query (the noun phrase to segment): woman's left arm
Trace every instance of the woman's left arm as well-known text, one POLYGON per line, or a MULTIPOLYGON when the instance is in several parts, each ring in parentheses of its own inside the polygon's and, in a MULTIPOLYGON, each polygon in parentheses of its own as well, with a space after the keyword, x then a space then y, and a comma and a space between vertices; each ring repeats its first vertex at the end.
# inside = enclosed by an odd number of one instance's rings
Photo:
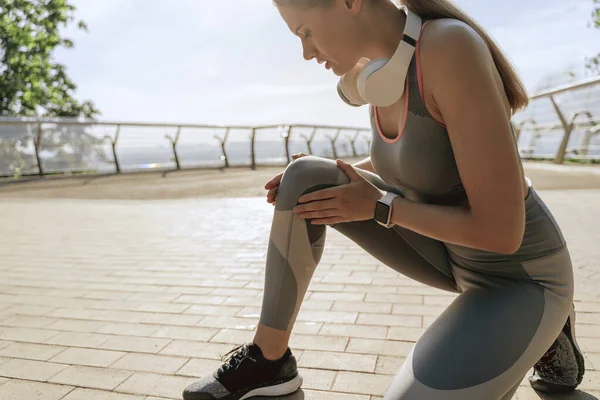
POLYGON ((473 248, 507 254, 514 253, 521 246, 525 222, 524 197, 519 155, 510 128, 510 114, 502 84, 499 80, 492 57, 483 39, 471 28, 461 23, 451 22, 438 27, 431 33, 430 40, 421 52, 421 59, 424 70, 428 65, 427 78, 428 88, 447 128, 458 168, 469 202, 469 208, 423 204, 400 198, 394 200, 392 220, 395 224, 436 239, 473 248))

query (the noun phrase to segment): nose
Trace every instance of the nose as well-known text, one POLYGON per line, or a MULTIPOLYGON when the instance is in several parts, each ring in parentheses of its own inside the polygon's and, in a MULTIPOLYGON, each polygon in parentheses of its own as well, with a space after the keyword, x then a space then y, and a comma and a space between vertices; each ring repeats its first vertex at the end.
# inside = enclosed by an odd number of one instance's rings
POLYGON ((312 46, 304 42, 302 46, 303 46, 303 56, 306 61, 309 61, 316 57, 316 49, 312 46))

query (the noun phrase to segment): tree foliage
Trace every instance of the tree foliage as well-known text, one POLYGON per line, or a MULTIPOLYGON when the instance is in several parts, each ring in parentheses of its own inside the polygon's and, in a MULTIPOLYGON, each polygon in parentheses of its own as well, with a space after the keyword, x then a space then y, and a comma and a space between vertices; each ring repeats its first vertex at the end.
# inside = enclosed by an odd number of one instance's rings
MULTIPOLYGON (((64 66, 53 60, 53 52, 59 45, 71 49, 74 45, 71 39, 60 37, 60 29, 74 21, 75 7, 67 3, 67 0, 1 0, 0 5, 0 115, 18 116, 93 117, 100 113, 90 101, 79 102, 73 97, 76 86, 67 75, 64 66)), ((78 21, 77 26, 81 29, 88 30, 83 21, 78 21)))
MULTIPOLYGON (((99 111, 91 101, 78 101, 75 97, 76 86, 66 73, 66 68, 54 59, 53 54, 58 47, 72 48, 74 44, 72 40, 61 36, 61 29, 75 23, 78 28, 87 31, 85 22, 75 20, 75 7, 66 0, 0 0, 0 117, 83 117, 92 119, 99 115, 99 111)), ((45 131, 39 149, 48 151, 48 161, 62 157, 61 160, 72 159, 83 161, 89 153, 97 156, 94 146, 100 144, 99 140, 82 129, 64 128, 45 131), (67 148, 70 148, 70 157, 64 157, 67 148), (73 140, 81 144, 76 149, 73 140)), ((31 167, 31 144, 35 137, 37 130, 30 126, 5 126, 0 133, 0 174, 6 170, 19 172, 23 168, 31 167)))
MULTIPOLYGON (((600 29, 600 0, 593 0, 593 5, 594 3, 593 9, 591 15, 591 20, 590 22, 593 27, 600 29)), ((600 53, 594 57, 588 59, 586 63, 586 68, 592 72, 596 74, 600 74, 600 53)))

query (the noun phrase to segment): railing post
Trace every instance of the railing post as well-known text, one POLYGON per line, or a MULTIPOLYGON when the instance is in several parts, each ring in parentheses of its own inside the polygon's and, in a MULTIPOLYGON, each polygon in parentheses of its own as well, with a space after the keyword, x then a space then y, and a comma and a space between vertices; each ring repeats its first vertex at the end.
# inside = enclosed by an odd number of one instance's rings
POLYGON ((256 169, 256 165, 255 148, 256 130, 255 126, 253 129, 252 127, 251 140, 251 169, 254 170, 256 169))
POLYGON ((336 159, 338 158, 337 151, 335 146, 335 142, 336 142, 340 134, 341 130, 341 128, 338 128, 333 138, 331 136, 327 135, 331 143, 333 152, 333 158, 336 159))
POLYGON ((214 136, 220 143, 222 151, 222 154, 220 158, 225 162, 225 168, 229 168, 229 163, 227 154, 226 149, 226 143, 230 131, 230 127, 227 127, 226 130, 223 140, 218 135, 214 135, 214 136))
POLYGON ((38 130, 36 139, 34 142, 35 153, 38 166, 39 173, 40 177, 44 175, 44 172, 41 160, 40 154, 40 150, 42 135, 43 134, 42 127, 42 123, 38 123, 38 130))
POLYGON ((291 133, 292 129, 292 125, 288 125, 284 127, 285 131, 281 133, 281 135, 284 140, 285 149, 286 153, 286 160, 287 160, 286 164, 288 164, 291 162, 291 158, 289 148, 289 140, 291 133))
POLYGON ((176 170, 180 170, 182 168, 181 167, 177 151, 177 146, 181 131, 182 127, 178 125, 178 128, 175 139, 168 135, 165 135, 165 138, 169 140, 172 146, 174 156, 174 160, 176 164, 176 170))
MULTIPOLYGON (((576 121, 579 116, 583 115, 587 116, 589 122, 591 126, 589 130, 585 134, 580 147, 581 152, 583 156, 587 155, 589 146, 591 139, 592 130, 596 125, 593 119, 591 112, 587 111, 582 111, 574 114, 570 123, 570 130, 573 131, 576 125, 576 121)), ((576 155, 578 153, 576 147, 574 151, 576 155)))
POLYGON ((117 155, 116 148, 117 143, 120 133, 121 125, 117 125, 117 129, 116 133, 115 138, 111 143, 114 160, 117 174, 121 172, 121 170, 119 162, 117 155))
POLYGON ((312 156, 312 142, 316 133, 318 129, 317 127, 314 127, 309 139, 306 135, 302 134, 300 135, 306 140, 307 144, 308 154, 311 154, 312 156))
POLYGON ((592 137, 597 134, 600 133, 600 125, 593 125, 586 133, 583 140, 582 141, 582 155, 586 157, 589 153, 589 148, 591 141, 592 137))
POLYGON ((350 140, 352 150, 353 154, 353 157, 358 157, 355 145, 356 140, 357 140, 359 133, 360 135, 360 130, 356 130, 354 137, 351 139, 350 140))
POLYGON ((183 127, 179 126, 177 131, 175 139, 172 144, 173 148, 174 156, 176 164, 177 170, 181 170, 180 160, 179 159, 177 151, 177 146, 179 138, 181 133, 182 128, 183 127))
POLYGON ((574 125, 569 125, 564 115, 561 111, 553 96, 548 96, 559 118, 564 130, 564 135, 562 139, 556 155, 553 161, 554 164, 562 164, 564 161, 567 145, 570 138, 571 132, 574 125))

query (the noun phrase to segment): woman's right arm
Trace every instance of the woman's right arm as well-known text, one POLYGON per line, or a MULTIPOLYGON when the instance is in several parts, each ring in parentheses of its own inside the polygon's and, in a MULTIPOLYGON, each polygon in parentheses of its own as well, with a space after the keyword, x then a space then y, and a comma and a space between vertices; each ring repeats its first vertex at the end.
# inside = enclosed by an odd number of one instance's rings
POLYGON ((356 163, 352 164, 354 167, 369 171, 373 173, 375 173, 375 171, 371 161, 371 157, 370 156, 365 159, 356 163))

